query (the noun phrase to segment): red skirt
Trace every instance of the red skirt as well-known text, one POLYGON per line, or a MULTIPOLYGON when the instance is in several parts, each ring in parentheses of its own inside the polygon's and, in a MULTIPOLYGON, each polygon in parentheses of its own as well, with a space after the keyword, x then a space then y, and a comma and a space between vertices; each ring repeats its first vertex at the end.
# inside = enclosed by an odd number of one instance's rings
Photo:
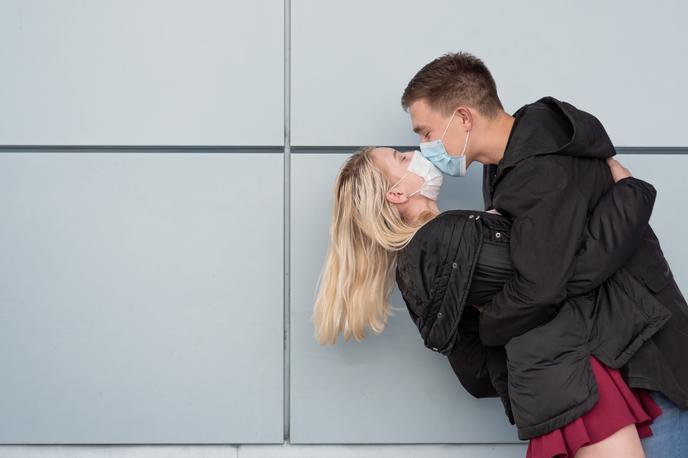
POLYGON ((650 424, 663 412, 646 390, 629 387, 623 379, 619 370, 609 368, 591 354, 590 359, 599 394, 598 402, 585 414, 560 428, 544 435, 533 438, 529 442, 526 458, 548 458, 557 457, 572 458, 580 447, 601 441, 629 424, 635 424, 640 438, 652 436, 650 424))

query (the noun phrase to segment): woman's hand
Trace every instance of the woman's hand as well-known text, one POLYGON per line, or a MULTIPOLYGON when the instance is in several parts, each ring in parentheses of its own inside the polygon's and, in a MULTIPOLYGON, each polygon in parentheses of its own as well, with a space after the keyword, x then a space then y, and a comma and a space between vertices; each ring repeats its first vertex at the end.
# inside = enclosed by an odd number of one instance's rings
POLYGON ((624 178, 630 177, 632 176, 629 170, 623 166, 620 162, 613 158, 608 158, 607 163, 610 168, 614 182, 617 182, 624 178))

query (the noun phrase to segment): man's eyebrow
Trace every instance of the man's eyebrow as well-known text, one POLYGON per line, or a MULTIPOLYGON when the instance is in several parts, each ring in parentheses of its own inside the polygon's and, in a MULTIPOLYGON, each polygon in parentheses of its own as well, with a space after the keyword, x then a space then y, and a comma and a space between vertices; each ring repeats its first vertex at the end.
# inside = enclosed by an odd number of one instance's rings
POLYGON ((416 133, 420 133, 420 131, 425 130, 425 127, 423 126, 418 126, 413 129, 413 131, 416 133))

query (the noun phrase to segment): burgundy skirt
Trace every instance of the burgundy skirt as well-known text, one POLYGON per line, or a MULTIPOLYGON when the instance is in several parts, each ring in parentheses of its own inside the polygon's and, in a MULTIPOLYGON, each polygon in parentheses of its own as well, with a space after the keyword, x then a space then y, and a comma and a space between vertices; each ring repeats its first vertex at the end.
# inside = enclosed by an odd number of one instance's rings
POLYGON ((652 436, 650 424, 663 412, 646 390, 628 387, 618 370, 609 368, 593 356, 590 356, 592 368, 597 384, 599 395, 598 402, 585 414, 560 428, 529 440, 526 458, 548 458, 557 457, 572 458, 579 448, 603 440, 629 424, 635 424, 640 438, 652 436))

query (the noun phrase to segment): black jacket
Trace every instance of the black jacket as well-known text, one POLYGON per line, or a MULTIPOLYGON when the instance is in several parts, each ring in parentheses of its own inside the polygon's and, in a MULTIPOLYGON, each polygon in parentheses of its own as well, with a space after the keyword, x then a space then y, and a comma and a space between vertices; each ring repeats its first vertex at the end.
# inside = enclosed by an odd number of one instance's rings
POLYGON ((627 258, 621 252, 625 248, 609 240, 638 240, 647 226, 655 196, 655 189, 648 183, 631 177, 620 181, 602 200, 590 217, 583 246, 578 252, 577 268, 568 287, 571 295, 553 320, 514 339, 505 346, 485 346, 479 341, 477 310, 465 303, 482 245, 486 239, 509 244, 511 223, 507 217, 477 211, 455 210, 442 213, 422 227, 397 257, 397 282, 413 321, 418 327, 427 347, 446 355, 463 386, 476 397, 500 396, 510 421, 518 427, 519 438, 527 439, 547 433, 581 416, 597 402, 597 390, 587 356, 593 354, 610 367, 619 368, 667 321, 670 313, 652 297, 644 286, 619 265, 627 258), (605 280, 606 271, 618 269, 611 278, 605 280), (607 253, 602 264, 596 262, 601 252, 607 253), (615 237, 604 239, 611 230, 615 237), (628 316, 620 321, 617 316, 628 316))
MULTIPOLYGON (((486 208, 493 207, 512 218, 511 252, 515 271, 513 279, 487 304, 480 316, 480 336, 484 344, 493 345, 505 344, 513 337, 546 321, 568 293, 567 286, 576 267, 573 261, 587 216, 600 198, 613 184, 609 169, 604 159, 615 154, 613 146, 600 121, 592 115, 551 97, 546 97, 522 107, 513 115, 516 119, 502 161, 498 164, 484 167, 483 194, 486 208)), ((622 368, 622 373, 630 387, 659 390, 682 409, 688 409, 688 368, 683 353, 688 346, 688 305, 677 285, 654 231, 648 226, 625 266, 631 275, 642 282, 656 300, 671 312, 671 317, 663 328, 649 339, 622 368)), ((612 232, 600 236, 614 243, 612 232)), ((617 253, 628 254, 629 250, 618 249, 617 253)))
MULTIPOLYGON (((632 214, 620 209, 630 198, 611 194, 607 212, 591 212, 612 181, 605 159, 614 153, 604 130, 594 117, 550 97, 519 109, 503 161, 497 167, 485 167, 486 206, 494 206, 514 220, 480 212, 451 211, 425 224, 398 257, 397 282, 413 319, 427 347, 447 355, 462 383, 475 396, 501 395, 508 415, 512 409, 521 439, 535 437, 562 426, 588 411, 597 400, 597 389, 586 355, 593 354, 610 367, 620 368, 630 386, 660 390, 680 406, 686 409, 688 377, 680 362, 680 348, 686 348, 686 304, 678 290, 652 230, 646 225, 649 213, 634 215, 635 221, 613 222, 632 214), (497 231, 490 223, 503 225, 499 230, 508 233, 515 273, 480 316, 480 332, 475 311, 464 303, 484 232, 497 231), (563 386, 561 379, 573 381, 563 386)), ((633 185, 641 180, 622 179, 632 199, 633 185)))

